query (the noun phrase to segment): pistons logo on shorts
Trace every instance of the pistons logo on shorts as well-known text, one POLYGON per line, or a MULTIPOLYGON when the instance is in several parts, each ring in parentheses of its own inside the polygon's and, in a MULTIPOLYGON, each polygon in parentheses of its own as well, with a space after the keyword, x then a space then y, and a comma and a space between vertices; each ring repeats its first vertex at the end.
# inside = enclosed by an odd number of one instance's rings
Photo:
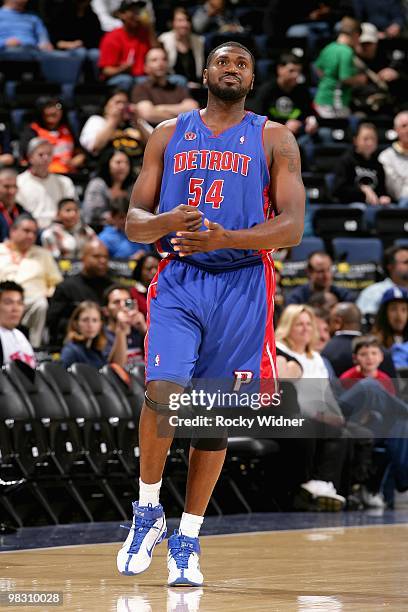
POLYGON ((197 136, 196 133, 192 132, 186 132, 184 136, 185 139, 189 141, 195 140, 197 136))

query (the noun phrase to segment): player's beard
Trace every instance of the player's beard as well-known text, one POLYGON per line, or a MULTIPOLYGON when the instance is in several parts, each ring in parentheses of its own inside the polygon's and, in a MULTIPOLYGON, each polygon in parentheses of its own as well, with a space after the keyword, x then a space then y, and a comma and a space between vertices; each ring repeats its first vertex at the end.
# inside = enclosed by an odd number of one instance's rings
POLYGON ((250 91, 250 87, 244 88, 241 83, 238 87, 233 87, 223 86, 208 79, 207 84, 209 91, 216 97, 222 100, 229 101, 236 101, 246 97, 250 91))

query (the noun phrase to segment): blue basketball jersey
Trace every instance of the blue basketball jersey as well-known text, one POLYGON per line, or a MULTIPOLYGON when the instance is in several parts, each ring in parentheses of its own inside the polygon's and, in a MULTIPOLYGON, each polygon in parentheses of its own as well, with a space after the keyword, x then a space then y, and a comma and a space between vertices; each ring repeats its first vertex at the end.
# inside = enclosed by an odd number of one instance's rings
MULTIPOLYGON (((206 218, 230 230, 247 229, 264 222, 270 216, 269 184, 270 176, 263 146, 263 129, 267 118, 248 112, 240 123, 215 136, 203 121, 199 112, 195 110, 179 115, 174 133, 166 148, 164 156, 164 169, 161 188, 159 213, 168 212, 180 204, 184 204, 198 207, 206 218)), ((211 271, 234 269, 263 263, 260 251, 251 250, 223 249, 206 253, 200 253, 182 258, 182 260, 211 271)), ((170 240, 175 233, 164 236, 157 244, 160 251, 175 253, 170 240)), ((207 230, 204 223, 200 231, 207 230)))

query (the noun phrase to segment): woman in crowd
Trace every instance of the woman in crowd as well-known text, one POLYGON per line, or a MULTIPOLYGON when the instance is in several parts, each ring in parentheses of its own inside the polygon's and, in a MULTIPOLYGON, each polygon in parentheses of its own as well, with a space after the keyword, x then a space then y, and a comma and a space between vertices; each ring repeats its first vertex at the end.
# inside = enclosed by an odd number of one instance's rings
POLYGON ((62 103, 58 98, 48 97, 43 97, 38 99, 36 107, 37 111, 34 118, 23 130, 20 140, 20 154, 22 158, 26 157, 27 147, 31 139, 38 137, 48 140, 53 147, 53 156, 49 167, 49 171, 55 173, 75 173, 84 166, 86 157, 79 147, 69 123, 62 103))
POLYGON ((373 327, 372 331, 377 337, 384 348, 390 349, 396 344, 400 344, 408 341, 408 291, 403 288, 395 287, 386 291, 382 297, 373 327))
POLYGON ((147 122, 135 116, 134 105, 130 104, 128 93, 123 90, 117 89, 110 93, 105 103, 102 114, 90 116, 83 127, 80 136, 80 142, 84 149, 94 156, 98 156, 107 148, 123 151, 130 157, 134 168, 141 166, 144 149, 152 128, 147 122))
POLYGON ((344 418, 328 384, 329 372, 321 356, 314 348, 319 338, 315 316, 312 309, 305 305, 290 305, 284 310, 276 331, 278 363, 285 359, 289 366, 300 370, 300 375, 295 383, 301 415, 306 418, 306 430, 315 432, 315 436, 310 436, 309 444, 307 448, 307 465, 305 471, 305 481, 301 484, 294 503, 298 509, 312 509, 319 505, 330 510, 341 510, 345 504, 345 498, 337 493, 337 489, 341 486, 342 474, 347 452, 347 441, 341 436, 344 418), (306 383, 303 379, 309 379, 306 383))
POLYGON ((182 75, 186 78, 190 86, 198 86, 201 82, 204 65, 204 38, 192 33, 192 28, 191 17, 185 8, 181 7, 176 7, 173 13, 172 26, 171 30, 160 35, 158 39, 163 45, 167 53, 170 67, 173 72, 177 74, 182 75))
POLYGON ((103 321, 102 310, 97 303, 90 301, 84 301, 75 308, 68 323, 67 336, 61 352, 61 361, 67 368, 74 363, 84 363, 99 368, 109 362, 113 362, 123 367, 126 361, 127 341, 127 325, 122 324, 118 315, 115 338, 110 353, 106 354, 107 339, 103 330, 103 321))
POLYGON ((342 156, 336 164, 332 195, 343 203, 363 202, 371 206, 386 205, 390 204, 391 199, 387 193, 385 183, 385 174, 382 164, 377 160, 378 150, 378 139, 376 127, 370 123, 361 123, 353 140, 353 147, 342 156))
POLYGON ((131 290, 131 295, 132 299, 136 300, 140 311, 146 316, 147 312, 147 293, 150 283, 157 272, 159 263, 161 260, 160 256, 156 253, 149 253, 142 256, 138 261, 133 273, 133 279, 136 281, 134 286, 131 290))
POLYGON ((104 153, 101 159, 95 176, 89 182, 84 194, 82 214, 85 222, 97 227, 99 229, 104 223, 108 212, 113 201, 119 198, 129 198, 135 179, 132 169, 131 160, 127 153, 119 150, 109 150, 104 153))

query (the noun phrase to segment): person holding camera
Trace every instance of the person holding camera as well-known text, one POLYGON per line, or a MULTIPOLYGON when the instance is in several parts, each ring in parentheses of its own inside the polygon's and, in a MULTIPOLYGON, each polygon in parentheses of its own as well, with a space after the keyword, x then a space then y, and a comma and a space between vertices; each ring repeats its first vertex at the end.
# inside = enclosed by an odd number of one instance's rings
POLYGON ((106 318, 106 323, 104 329, 104 333, 107 339, 107 343, 104 352, 110 355, 115 344, 115 362, 129 370, 134 366, 143 363, 144 359, 144 339, 147 329, 146 321, 144 315, 140 312, 136 301, 131 298, 129 289, 120 285, 114 285, 108 287, 104 294, 104 314, 106 318))

